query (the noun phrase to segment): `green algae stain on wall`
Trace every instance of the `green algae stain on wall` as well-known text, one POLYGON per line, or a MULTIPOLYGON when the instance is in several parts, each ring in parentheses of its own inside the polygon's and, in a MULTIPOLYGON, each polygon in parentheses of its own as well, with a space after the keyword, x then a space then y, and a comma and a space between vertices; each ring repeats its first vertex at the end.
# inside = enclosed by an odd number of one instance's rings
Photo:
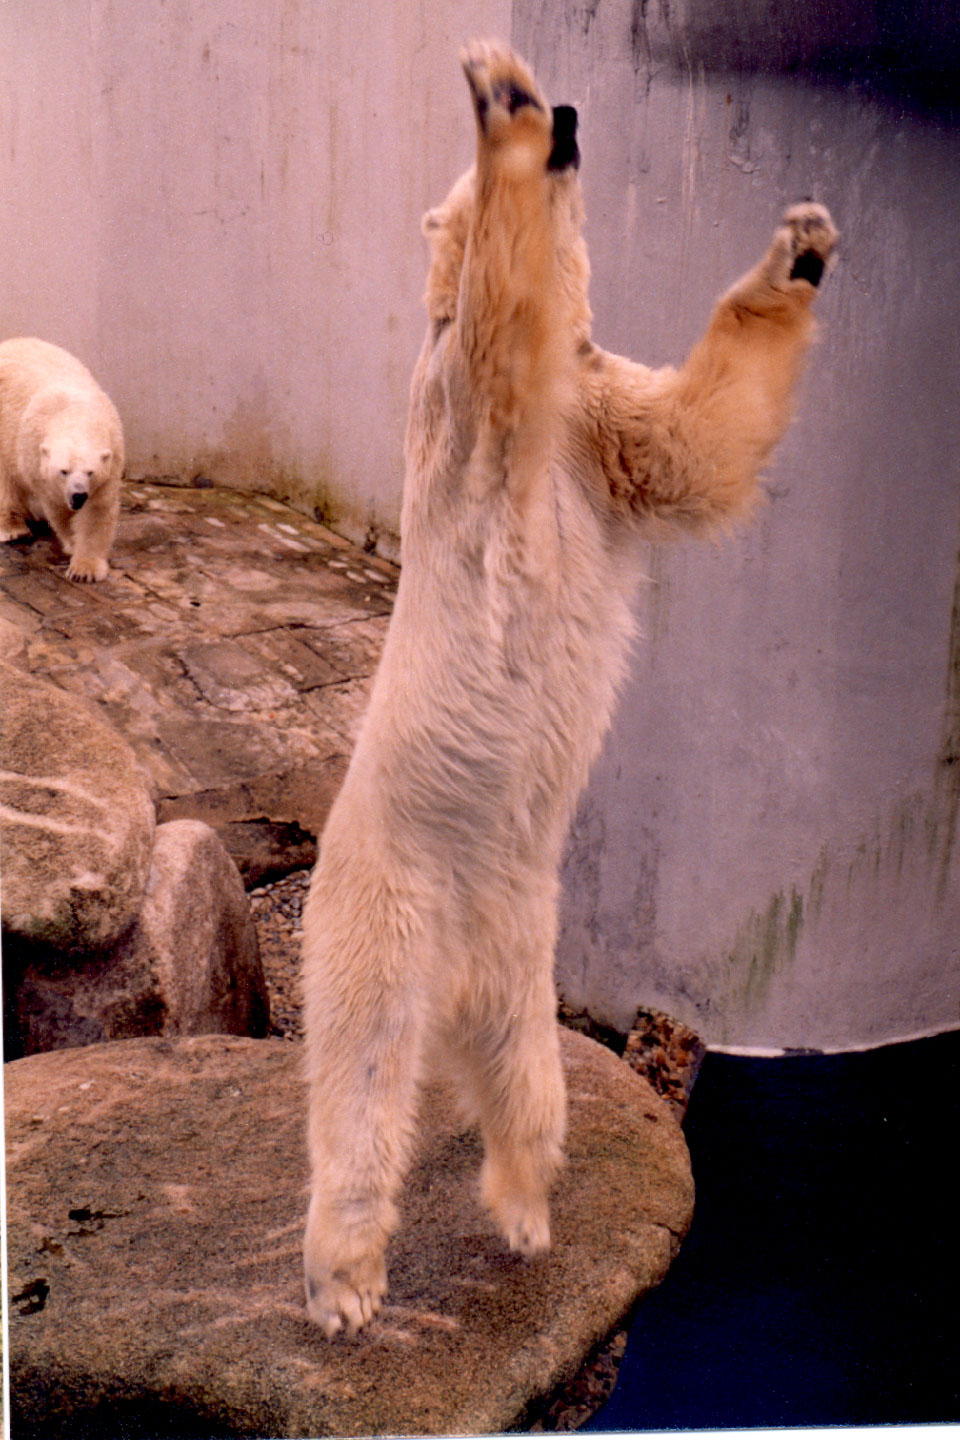
POLYGON ((793 886, 788 892, 780 891, 774 894, 765 910, 751 913, 741 927, 726 960, 748 1010, 757 1009, 763 1004, 776 977, 793 964, 804 923, 804 896, 793 886))
POLYGON ((946 696, 933 790, 933 810, 939 839, 938 854, 938 897, 943 898, 952 858, 960 799, 960 552, 958 552, 949 635, 946 696))
POLYGON ((943 804, 929 792, 915 792, 894 803, 889 814, 852 842, 823 846, 806 880, 777 889, 763 908, 752 910, 741 921, 725 955, 723 979, 712 995, 711 1011, 717 1018, 748 1014, 757 1022, 765 1013, 782 1012, 791 1005, 788 994, 806 1005, 814 973, 827 977, 827 989, 842 970, 854 977, 866 943, 891 946, 889 982, 902 987, 905 995, 912 992, 911 942, 957 905, 945 882, 956 809, 945 815, 943 804), (877 916, 887 916, 886 929, 878 936, 877 916))

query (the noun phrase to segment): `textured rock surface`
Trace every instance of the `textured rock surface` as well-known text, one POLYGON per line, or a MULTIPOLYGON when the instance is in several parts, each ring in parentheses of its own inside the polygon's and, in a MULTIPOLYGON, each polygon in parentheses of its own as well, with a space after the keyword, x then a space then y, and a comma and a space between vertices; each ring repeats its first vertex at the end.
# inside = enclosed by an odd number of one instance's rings
POLYGON ((27 635, 21 628, 0 617, 0 661, 19 670, 24 670, 28 668, 27 659, 27 635))
POLYGON ((555 1249, 548 1260, 526 1265, 506 1252, 476 1200, 477 1139, 454 1131, 441 1095, 427 1103, 421 1153, 404 1195, 402 1229, 390 1249, 391 1290, 384 1313, 357 1340, 326 1343, 305 1320, 299 1258, 306 1183, 299 1047, 288 1042, 227 1039, 140 1040, 31 1057, 7 1065, 11 1409, 15 1436, 273 1436, 474 1433, 504 1430, 581 1359, 636 1298, 661 1280, 689 1223, 694 1192, 681 1128, 651 1088, 607 1051, 578 1035, 562 1032, 571 1104, 570 1160, 553 1196, 555 1249))
POLYGON ((157 828, 148 881, 140 913, 120 941, 107 952, 77 958, 67 966, 56 953, 12 950, 6 962, 5 1051, 7 1058, 129 1036, 223 1034, 263 1036, 269 1024, 269 1003, 250 906, 236 866, 211 828, 198 821, 175 821, 157 828))
POLYGON ((0 661, 0 837, 3 871, 3 929, 13 935, 69 953, 104 949, 114 943, 134 919, 144 895, 154 834, 154 808, 136 760, 127 743, 83 701, 0 661))
POLYGON ((136 963, 156 975, 165 1011, 164 1035, 196 1035, 210 1033, 264 1036, 268 1022, 268 999, 250 907, 237 868, 213 830, 201 821, 180 820, 162 824, 157 831, 150 876, 141 915, 115 953, 128 964, 136 963))

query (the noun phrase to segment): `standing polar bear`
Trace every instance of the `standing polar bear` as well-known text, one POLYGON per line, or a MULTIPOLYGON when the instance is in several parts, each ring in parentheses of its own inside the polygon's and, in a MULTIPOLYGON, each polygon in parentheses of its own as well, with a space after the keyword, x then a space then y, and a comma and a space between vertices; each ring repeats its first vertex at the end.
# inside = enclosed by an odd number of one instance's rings
POLYGON ((473 43, 462 57, 478 123, 476 164, 423 223, 432 253, 426 294, 429 328, 412 382, 402 523, 403 569, 390 631, 347 777, 328 819, 305 913, 304 982, 312 1187, 305 1239, 307 1310, 327 1335, 355 1331, 378 1311, 386 1288, 385 1245, 398 1220, 394 1200, 411 1157, 417 1092, 426 1068, 439 1063, 483 1137, 482 1196, 511 1249, 532 1257, 549 1248, 548 1190, 561 1162, 566 1116, 552 980, 559 861, 572 810, 606 730, 632 627, 629 600, 638 576, 637 538, 714 529, 750 512, 757 492, 756 472, 787 424, 789 400, 811 332, 810 305, 837 236, 826 209, 810 203, 789 208, 764 258, 723 297, 683 369, 653 371, 593 345, 573 109, 548 107, 525 63, 501 45, 473 43))
POLYGON ((113 404, 81 362, 61 348, 35 338, 19 338, 0 343, 0 541, 11 541, 29 533, 29 518, 43 520, 50 526, 70 560, 67 576, 76 581, 102 581, 108 574, 108 557, 117 527, 125 450, 121 422, 113 404))

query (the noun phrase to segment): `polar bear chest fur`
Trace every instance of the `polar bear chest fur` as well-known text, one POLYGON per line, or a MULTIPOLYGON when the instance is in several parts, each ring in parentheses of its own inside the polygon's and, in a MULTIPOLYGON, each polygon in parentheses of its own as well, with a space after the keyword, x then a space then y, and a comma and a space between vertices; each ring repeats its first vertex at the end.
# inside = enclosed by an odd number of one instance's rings
POLYGON ((520 523, 502 489, 478 497, 470 494, 463 475, 442 472, 411 498, 404 520, 404 563, 394 617, 358 746, 361 771, 373 757, 390 811, 385 819, 401 850, 449 867, 462 857, 465 873, 556 866, 572 809, 606 729, 632 628, 628 599, 636 569, 624 566, 631 579, 619 584, 602 525, 558 457, 545 467, 533 509, 520 523))

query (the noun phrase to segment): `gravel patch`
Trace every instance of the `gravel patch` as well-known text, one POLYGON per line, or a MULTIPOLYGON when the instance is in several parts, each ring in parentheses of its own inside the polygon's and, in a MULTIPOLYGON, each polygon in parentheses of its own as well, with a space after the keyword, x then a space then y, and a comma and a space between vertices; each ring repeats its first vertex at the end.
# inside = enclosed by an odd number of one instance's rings
POLYGON ((302 936, 302 912, 307 896, 311 871, 302 869, 249 892, 252 915, 257 928, 261 958, 270 995, 271 1009, 270 1035, 293 1040, 303 1037, 299 984, 300 951, 302 936))

